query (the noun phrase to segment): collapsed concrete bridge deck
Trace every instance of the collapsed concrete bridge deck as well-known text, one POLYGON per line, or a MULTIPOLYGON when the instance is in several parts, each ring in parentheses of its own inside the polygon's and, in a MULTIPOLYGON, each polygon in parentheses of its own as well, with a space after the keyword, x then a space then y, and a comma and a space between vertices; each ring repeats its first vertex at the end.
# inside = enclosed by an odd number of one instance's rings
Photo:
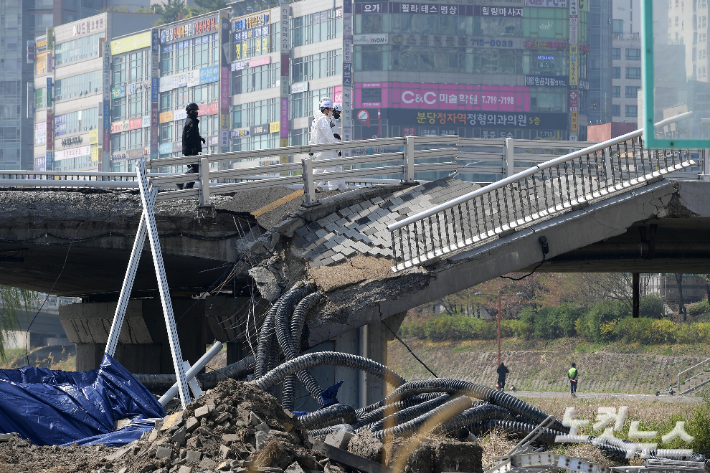
MULTIPOLYGON (((477 185, 451 178, 425 184, 373 187, 324 196, 318 205, 302 208, 303 194, 288 188, 248 191, 215 199, 216 217, 196 219, 194 200, 159 203, 156 215, 181 340, 186 359, 192 359, 213 339, 245 342, 248 327, 252 338, 260 321, 249 317, 252 302, 264 309, 297 280, 311 279, 326 297, 308 321, 307 346, 331 343, 329 347, 382 359, 387 333, 378 323, 388 319, 395 328, 406 310, 510 272, 528 270, 543 261, 537 237, 546 235, 551 251, 538 271, 709 272, 710 252, 705 236, 710 228, 710 182, 656 180, 500 235, 478 246, 467 247, 420 267, 393 273, 389 224, 476 189, 477 185), (217 291, 214 286, 230 271, 233 277, 217 291)), ((84 192, 0 191, 4 213, 0 223, 0 283, 63 295, 82 296, 84 303, 62 308, 62 320, 71 340, 77 343, 81 369, 93 368, 102 353, 140 215, 138 195, 118 192, 84 192)), ((154 271, 146 249, 140 265, 126 326, 120 338, 124 348, 117 353, 136 372, 171 372, 159 305, 154 271)), ((244 343, 231 359, 248 350, 244 343)))

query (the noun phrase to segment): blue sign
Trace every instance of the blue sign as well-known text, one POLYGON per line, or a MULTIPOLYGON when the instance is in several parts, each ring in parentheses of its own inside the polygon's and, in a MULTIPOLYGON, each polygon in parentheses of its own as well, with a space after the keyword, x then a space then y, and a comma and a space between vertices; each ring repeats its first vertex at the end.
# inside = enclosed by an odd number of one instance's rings
POLYGON ((219 81, 219 69, 217 65, 212 66, 200 69, 200 84, 205 84, 219 81))
POLYGON ((49 171, 53 170, 53 151, 46 151, 45 170, 49 171))
POLYGON ((159 87, 160 79, 157 77, 153 78, 152 77, 151 92, 151 102, 154 103, 158 103, 159 101, 159 87))
POLYGON ((168 154, 172 153, 173 144, 171 143, 164 143, 159 145, 159 154, 168 154))
POLYGON ((48 106, 52 105, 53 93, 53 80, 51 77, 47 77, 46 81, 47 105, 48 106))
POLYGON ((157 29, 153 29, 151 33, 151 50, 152 54, 159 54, 159 47, 160 41, 159 30, 157 29))
MULTIPOLYGON (((110 130, 111 126, 111 117, 110 104, 110 100, 103 100, 103 123, 104 131, 110 130)), ((108 150, 108 143, 103 143, 104 148, 108 150)))
POLYGON ((61 136, 66 134, 67 130, 67 114, 55 116, 55 131, 54 129, 55 136, 61 136))
POLYGON ((525 86, 532 87, 532 86, 549 87, 568 87, 568 76, 541 76, 525 75, 525 86))

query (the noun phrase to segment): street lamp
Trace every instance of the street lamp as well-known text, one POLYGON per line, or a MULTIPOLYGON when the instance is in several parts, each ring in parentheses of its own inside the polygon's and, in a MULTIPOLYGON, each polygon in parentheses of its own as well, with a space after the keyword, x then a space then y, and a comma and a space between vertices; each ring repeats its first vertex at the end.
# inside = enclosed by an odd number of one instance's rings
MULTIPOLYGON (((502 290, 498 290, 497 294, 477 292, 473 295, 478 296, 497 296, 497 336, 497 366, 500 366, 501 360, 501 303, 503 295, 502 294, 502 290)), ((520 297, 525 296, 521 293, 516 293, 515 296, 520 297)))

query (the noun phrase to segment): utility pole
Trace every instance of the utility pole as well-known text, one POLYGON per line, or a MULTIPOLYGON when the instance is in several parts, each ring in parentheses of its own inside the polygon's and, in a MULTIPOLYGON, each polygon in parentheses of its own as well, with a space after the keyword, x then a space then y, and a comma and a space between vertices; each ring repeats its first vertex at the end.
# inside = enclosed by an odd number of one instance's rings
POLYGON ((502 295, 500 289, 498 292, 498 300, 497 323, 497 345, 498 349, 497 358, 497 365, 500 366, 501 360, 501 309, 502 305, 501 303, 502 295))

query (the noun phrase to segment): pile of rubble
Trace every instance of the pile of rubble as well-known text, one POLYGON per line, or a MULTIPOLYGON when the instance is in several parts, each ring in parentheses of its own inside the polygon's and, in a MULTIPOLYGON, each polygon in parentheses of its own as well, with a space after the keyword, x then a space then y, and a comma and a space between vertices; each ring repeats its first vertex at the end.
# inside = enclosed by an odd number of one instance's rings
MULTIPOLYGON (((141 439, 120 448, 111 448, 103 446, 40 447, 13 435, 0 444, 0 471, 24 472, 151 473, 191 473, 212 472, 309 473, 313 472, 342 473, 349 471, 372 471, 374 464, 393 464, 396 460, 402 440, 384 444, 368 431, 355 435, 341 430, 330 434, 323 442, 308 438, 307 432, 295 416, 281 407, 276 399, 252 384, 227 379, 187 407, 158 421, 155 429, 144 434, 141 439)), ((481 448, 472 443, 441 439, 424 441, 412 454, 404 471, 431 473, 445 471, 481 472, 481 448)))

